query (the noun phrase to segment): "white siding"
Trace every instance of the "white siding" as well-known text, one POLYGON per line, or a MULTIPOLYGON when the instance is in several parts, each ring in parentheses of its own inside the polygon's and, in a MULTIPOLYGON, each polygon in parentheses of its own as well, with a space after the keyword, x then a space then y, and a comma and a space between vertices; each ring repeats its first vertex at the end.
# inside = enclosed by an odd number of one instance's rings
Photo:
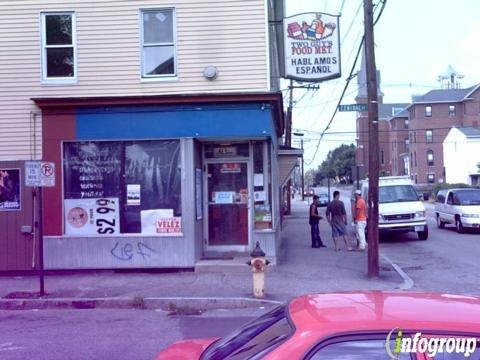
POLYGON ((0 0, 0 160, 17 160, 41 157, 41 119, 32 115, 40 112, 30 99, 36 97, 64 97, 148 95, 195 93, 248 92, 268 90, 268 64, 266 44, 264 0, 95 0, 58 1, 50 0, 0 0), (47 85, 41 83, 40 11, 74 11, 76 15, 78 82, 70 85, 47 85), (173 80, 141 81, 141 71, 139 13, 140 9, 174 7, 176 12, 177 34, 178 78, 173 80), (209 65, 217 66, 219 76, 213 81, 206 80, 202 74, 204 68, 209 65), (33 139, 35 135, 37 153, 33 154, 33 139))
POLYGON ((443 143, 443 149, 444 163, 447 183, 461 183, 470 184, 470 175, 479 173, 477 165, 479 161, 479 156, 472 156, 472 154, 480 154, 480 139, 467 139, 465 135, 459 130, 455 128, 452 128, 443 143))

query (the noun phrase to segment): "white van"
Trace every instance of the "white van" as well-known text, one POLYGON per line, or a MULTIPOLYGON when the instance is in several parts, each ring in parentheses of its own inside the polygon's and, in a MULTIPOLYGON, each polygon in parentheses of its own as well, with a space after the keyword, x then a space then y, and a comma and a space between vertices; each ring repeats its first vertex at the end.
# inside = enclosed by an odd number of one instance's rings
POLYGON ((437 222, 437 226, 440 228, 444 228, 446 223, 455 225, 458 232, 461 233, 467 228, 480 229, 480 189, 468 188, 460 188, 456 189, 440 190, 436 196, 435 205, 435 210, 437 222))
MULTIPOLYGON (((416 232, 420 240, 428 240, 428 228, 425 208, 413 186, 413 183, 409 176, 393 176, 389 177, 379 177, 379 232, 386 232, 392 231, 401 232, 416 232)), ((368 179, 361 182, 361 188, 362 194, 368 205, 368 179)))

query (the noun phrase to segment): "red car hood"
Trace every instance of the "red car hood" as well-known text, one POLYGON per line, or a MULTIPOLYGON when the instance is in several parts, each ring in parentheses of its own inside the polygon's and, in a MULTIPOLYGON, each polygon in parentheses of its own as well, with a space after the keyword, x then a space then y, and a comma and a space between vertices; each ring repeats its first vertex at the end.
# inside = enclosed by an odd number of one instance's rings
POLYGON ((189 360, 198 359, 204 350, 212 343, 219 338, 205 338, 203 339, 196 339, 180 341, 174 343, 169 346, 163 350, 157 355, 156 360, 189 360))

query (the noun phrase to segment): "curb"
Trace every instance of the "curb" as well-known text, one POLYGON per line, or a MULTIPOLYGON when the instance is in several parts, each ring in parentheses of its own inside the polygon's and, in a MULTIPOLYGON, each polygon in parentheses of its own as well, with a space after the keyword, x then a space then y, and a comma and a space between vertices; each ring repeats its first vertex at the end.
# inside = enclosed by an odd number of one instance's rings
POLYGON ((380 254, 381 258, 383 259, 390 264, 398 274, 403 280, 403 282, 398 288, 398 289, 403 290, 407 290, 411 289, 414 285, 414 281, 405 273, 401 267, 396 264, 389 258, 385 255, 384 254, 380 254))
POLYGON ((269 307, 283 304, 283 302, 271 300, 237 297, 239 298, 189 297, 138 297, 112 298, 62 298, 28 299, 0 299, 0 310, 28 310, 59 309, 128 309, 151 310, 162 310, 177 313, 200 313, 207 310, 232 309, 263 307, 269 307))

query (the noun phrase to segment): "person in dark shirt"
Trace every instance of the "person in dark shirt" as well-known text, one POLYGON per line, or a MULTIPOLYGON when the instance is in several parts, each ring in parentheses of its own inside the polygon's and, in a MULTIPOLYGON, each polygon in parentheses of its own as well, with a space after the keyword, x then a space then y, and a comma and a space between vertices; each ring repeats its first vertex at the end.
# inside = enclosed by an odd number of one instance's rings
POLYGON ((313 197, 313 202, 310 206, 309 213, 309 222, 311 229, 311 234, 312 248, 325 247, 321 239, 319 231, 319 222, 323 217, 318 214, 318 202, 319 198, 316 194, 313 197))
POLYGON ((347 222, 345 207, 343 202, 339 199, 340 195, 339 191, 334 191, 333 195, 334 199, 328 204, 326 211, 326 216, 328 221, 331 226, 332 230, 332 235, 336 251, 340 251, 340 247, 338 245, 339 240, 343 237, 347 251, 351 251, 352 249, 349 244, 348 240, 348 234, 346 226, 347 222))

